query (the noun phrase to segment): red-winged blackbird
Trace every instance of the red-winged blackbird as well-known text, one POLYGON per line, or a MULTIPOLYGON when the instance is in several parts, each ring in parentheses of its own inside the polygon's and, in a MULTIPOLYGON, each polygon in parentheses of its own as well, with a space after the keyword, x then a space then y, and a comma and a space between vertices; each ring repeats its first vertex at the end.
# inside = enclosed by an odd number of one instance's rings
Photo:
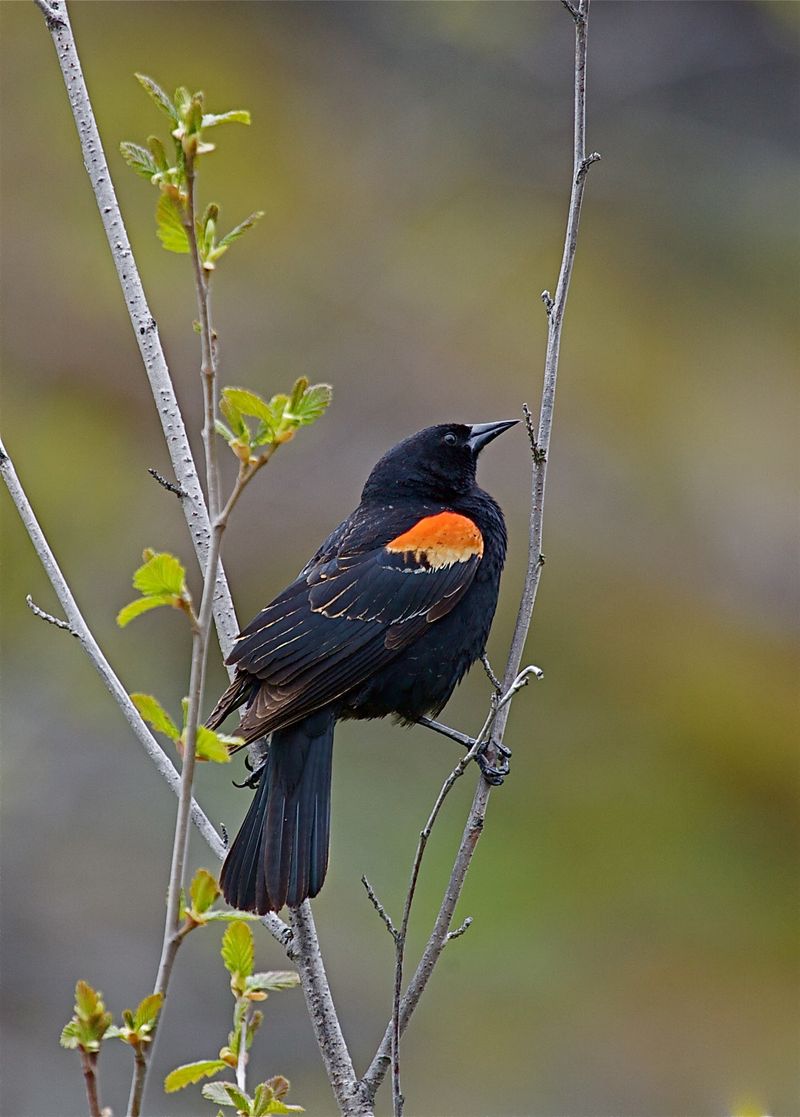
POLYGON ((483 654, 495 610, 506 549, 506 531, 501 508, 475 481, 479 450, 517 421, 471 425, 453 424, 432 426, 402 441, 381 458, 367 479, 358 508, 332 532, 295 580, 243 629, 227 662, 236 665, 236 675, 206 722, 215 729, 232 710, 246 705, 238 733, 249 743, 271 734, 266 762, 254 776, 259 782, 251 806, 224 863, 220 880, 224 897, 233 907, 263 914, 317 895, 323 883, 328 860, 333 732, 336 719, 392 716, 407 724, 440 710, 471 665, 483 654))

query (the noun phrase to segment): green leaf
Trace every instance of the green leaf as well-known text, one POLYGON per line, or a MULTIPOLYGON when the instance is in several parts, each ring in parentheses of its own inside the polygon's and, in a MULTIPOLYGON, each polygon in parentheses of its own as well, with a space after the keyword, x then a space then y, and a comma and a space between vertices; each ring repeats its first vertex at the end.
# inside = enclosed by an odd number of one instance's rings
POLYGON ((133 577, 133 586, 146 596, 168 594, 181 597, 185 588, 185 569, 176 557, 168 553, 147 553, 148 557, 143 565, 136 570, 133 577))
POLYGON ((266 1117, 273 1114, 287 1114, 299 1112, 304 1112, 303 1107, 284 1103, 283 1099, 289 1091, 290 1085, 287 1079, 282 1076, 276 1076, 260 1084, 255 1089, 253 1101, 252 1117, 266 1117))
POLYGON ((79 1046, 81 1033, 81 1026, 79 1021, 74 1017, 63 1027, 60 1037, 60 1045, 69 1049, 75 1049, 79 1046))
POLYGON ((232 398, 228 394, 231 389, 224 388, 222 393, 222 397, 220 401, 220 409, 223 415, 228 419, 235 434, 234 437, 243 438, 248 437, 248 430, 241 412, 232 398))
POLYGON ((227 112, 219 114, 204 114, 202 118, 202 128, 212 127, 225 123, 234 122, 249 125, 251 122, 251 116, 249 110, 231 110, 227 112))
POLYGON ((170 594, 160 594, 137 599, 122 608, 117 615, 116 622, 120 627, 125 627, 131 620, 148 611, 160 606, 171 606, 175 604, 175 596, 170 594))
POLYGON ((304 394, 309 385, 308 377, 302 376, 295 381, 290 395, 287 409, 293 413, 299 405, 304 394))
POLYGON ((227 1093, 224 1083, 220 1082, 206 1083, 202 1088, 203 1097, 218 1104, 229 1106, 234 1104, 227 1093))
POLYGON ((148 147, 158 171, 163 172, 167 170, 169 165, 164 147, 160 139, 156 136, 150 135, 147 140, 148 147))
POLYGON ((178 122, 178 116, 174 107, 168 96, 154 80, 144 74, 136 73, 135 76, 141 85, 159 108, 163 111, 176 123, 178 122))
POLYGON ((299 974, 294 971, 271 971, 253 974, 246 979, 246 990, 271 991, 277 991, 294 987, 298 985, 300 981, 299 974))
POLYGON ((174 101, 175 110, 181 118, 185 116, 191 105, 192 97, 188 89, 184 86, 180 86, 175 90, 174 101))
POLYGON ((236 1106, 239 1112, 249 1115, 252 1111, 252 1103, 250 1097, 245 1093, 239 1090, 237 1086, 231 1083, 224 1083, 224 1087, 232 1101, 236 1106))
POLYGON ((157 235, 165 250, 180 254, 187 254, 190 250, 189 242, 186 230, 183 225, 180 212, 175 202, 166 194, 161 193, 156 212, 157 235))
POLYGON ((136 173, 149 180, 159 169, 151 153, 145 147, 125 141, 120 143, 120 153, 125 161, 136 173))
POLYGON ((83 980, 79 980, 76 984, 75 991, 75 1009, 79 1019, 89 1019, 99 1011, 103 1011, 102 995, 83 980))
POLYGON ((322 383, 314 385, 306 388, 297 402, 292 401, 290 410, 295 418, 303 425, 310 425, 320 417, 331 403, 333 393, 330 385, 322 383))
POLYGON ((137 1007, 134 1017, 133 1028, 137 1031, 144 1029, 151 1029, 157 1019, 163 1003, 163 993, 154 993, 144 998, 137 1007))
MULTIPOLYGON (((196 746, 196 756, 201 759, 218 763, 228 763, 231 759, 231 755, 225 740, 229 741, 233 739, 217 733, 201 725, 197 727, 196 746)), ((239 743, 243 743, 242 739, 238 738, 239 743)))
POLYGON ((228 927, 223 936, 221 952, 225 967, 232 976, 246 979, 252 974, 254 953, 252 932, 248 925, 242 920, 237 920, 228 927))
POLYGON ((284 394, 277 394, 272 397, 269 406, 273 425, 276 430, 280 427, 283 421, 285 412, 289 403, 289 397, 284 394))
MULTIPOLYGON (((197 1082, 201 1079, 225 1070, 228 1066, 224 1061, 217 1059, 199 1061, 180 1066, 168 1074, 164 1081, 164 1090, 168 1093, 175 1092, 189 1085, 197 1082)), ((223 1104, 230 1104, 226 1100, 223 1104)))
POLYGON ((264 211, 253 211, 248 217, 220 239, 215 250, 221 255, 220 249, 224 251, 231 244, 242 236, 251 228, 264 216, 264 211))
POLYGON ((268 423, 272 423, 272 414, 269 403, 252 390, 236 387, 228 386, 222 390, 222 398, 240 414, 256 418, 268 423))
POLYGON ((190 891, 193 911, 199 914, 206 912, 220 894, 220 887, 215 877, 206 870, 201 868, 196 873, 190 885, 190 891))
MULTIPOLYGON (((164 734, 174 741, 179 739, 180 733, 177 727, 155 697, 140 693, 132 693, 130 698, 143 719, 151 725, 153 729, 164 734)), ((153 599, 141 599, 145 602, 153 599)))

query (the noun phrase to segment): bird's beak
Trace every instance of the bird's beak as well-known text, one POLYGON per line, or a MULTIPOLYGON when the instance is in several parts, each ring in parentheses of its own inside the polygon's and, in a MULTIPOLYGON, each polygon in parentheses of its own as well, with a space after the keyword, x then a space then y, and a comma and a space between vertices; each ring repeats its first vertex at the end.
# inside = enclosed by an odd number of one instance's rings
POLYGON ((505 431, 519 422, 519 419, 472 425, 470 434, 467 441, 473 453, 477 455, 483 447, 505 431))

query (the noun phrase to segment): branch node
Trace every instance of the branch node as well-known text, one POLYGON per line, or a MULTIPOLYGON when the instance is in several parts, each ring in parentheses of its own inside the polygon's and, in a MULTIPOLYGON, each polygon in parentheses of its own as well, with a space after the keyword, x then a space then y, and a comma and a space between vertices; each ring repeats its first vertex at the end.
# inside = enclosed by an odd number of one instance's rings
POLYGON ((399 933, 395 927, 390 917, 381 903, 371 885, 365 875, 362 875, 361 881, 365 888, 368 896, 376 912, 384 923, 395 942, 398 943, 400 939, 399 933))
POLYGON ((562 0, 562 3, 577 25, 583 25, 586 21, 586 17, 584 13, 571 2, 571 0, 562 0))
POLYGON ((62 629, 68 632, 75 638, 79 638, 79 633, 67 622, 57 618, 51 614, 42 609, 34 603, 30 594, 28 594, 25 599, 27 605, 34 615, 58 628, 62 629))
POLYGON ((445 941, 448 942, 461 936, 469 929, 473 922, 473 918, 471 916, 466 918, 462 924, 456 929, 447 933, 445 941))
POLYGON ((66 22, 62 16, 57 12, 58 4, 58 0, 53 0, 52 4, 48 3, 47 0, 35 0, 37 7, 39 7, 43 14, 47 28, 51 31, 66 27, 66 22))
POLYGON ((153 468, 148 467, 148 473, 163 487, 170 492, 174 494, 180 499, 188 498, 188 493, 182 488, 176 484, 167 480, 158 471, 153 468))
POLYGON ((597 152, 593 152, 581 161, 576 177, 576 181, 581 181, 587 173, 591 165, 601 160, 601 155, 597 152))
POLYGON ((546 312, 549 318, 554 306, 554 301, 549 291, 546 289, 541 292, 540 297, 544 305, 546 312))

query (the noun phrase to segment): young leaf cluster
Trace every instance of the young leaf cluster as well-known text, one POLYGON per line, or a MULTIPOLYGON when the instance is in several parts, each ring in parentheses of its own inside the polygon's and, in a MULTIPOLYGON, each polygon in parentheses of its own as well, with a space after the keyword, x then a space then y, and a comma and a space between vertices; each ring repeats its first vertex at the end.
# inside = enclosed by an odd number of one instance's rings
MULTIPOLYGON (((226 929, 222 941, 221 954, 230 978, 231 991, 234 997, 233 1027, 217 1058, 202 1060, 182 1065, 168 1074, 163 1085, 166 1092, 173 1092, 222 1072, 241 1069, 246 1064, 254 1036, 264 1018, 262 1012, 252 1007, 254 1002, 265 1000, 269 992, 289 988, 298 984, 300 977, 293 971, 254 972, 254 948, 252 931, 244 921, 237 917, 226 929)), ((286 1114, 302 1112, 302 1107, 288 1104, 284 1101, 290 1087, 289 1081, 279 1075, 258 1084, 251 1096, 243 1086, 243 1076, 237 1075, 237 1082, 217 1080, 205 1084, 202 1089, 203 1096, 218 1105, 234 1108, 240 1117, 265 1117, 269 1114, 286 1114)), ((211 896, 212 890, 207 881, 193 881, 193 906, 198 905, 194 895, 195 884, 205 900, 211 896)))
POLYGON ((299 427, 313 424, 326 410, 332 400, 332 388, 327 384, 310 385, 307 378, 301 377, 296 380, 290 394, 276 394, 268 401, 249 389, 231 386, 223 388, 220 403, 220 410, 227 422, 217 421, 217 432, 225 439, 233 452, 243 464, 253 466, 261 465, 278 446, 292 439, 299 427))
MULTIPOLYGON (((134 172, 147 179, 160 190, 156 212, 157 234, 165 250, 177 253, 190 253, 188 232, 192 227, 192 207, 190 199, 190 179, 194 176, 196 159, 216 149, 205 137, 206 130, 228 123, 251 124, 248 110, 234 110, 217 114, 205 112, 203 92, 190 93, 186 87, 179 87, 172 98, 152 79, 142 74, 136 74, 137 79, 156 105, 170 120, 170 141, 166 147, 156 135, 147 138, 147 147, 124 140, 120 145, 121 156, 134 172)), ((201 264, 206 272, 211 272, 227 249, 263 216, 263 211, 254 212, 223 236, 218 237, 219 206, 212 202, 194 224, 201 264)))
POLYGON ((106 1010, 101 993, 95 990, 83 980, 78 980, 75 989, 75 1013, 62 1030, 60 1044, 67 1049, 78 1049, 86 1053, 97 1053, 101 1044, 113 1022, 113 1015, 106 1010))
POLYGON ((77 1049, 86 1054, 97 1055, 104 1040, 116 1038, 135 1048, 140 1049, 151 1042, 163 1001, 163 995, 159 993, 146 996, 134 1010, 123 1010, 121 1027, 113 1024, 113 1015, 106 1010, 101 993, 80 979, 75 987, 75 1013, 62 1030, 60 1042, 64 1048, 77 1049))
MULTIPOLYGON (((183 717, 183 728, 179 731, 176 724, 154 696, 141 693, 132 693, 130 697, 143 719, 156 731, 166 736, 174 742, 181 756, 184 752, 187 729, 188 699, 182 699, 183 717)), ((244 742, 241 737, 227 735, 211 730, 204 726, 198 726, 196 733, 196 760, 226 763, 230 761, 231 753, 242 746, 244 742)))
POLYGON ((169 606, 182 610, 196 623, 191 596, 186 584, 185 569, 176 557, 167 553, 157 553, 148 548, 143 553, 143 565, 136 570, 133 577, 133 585, 142 596, 125 606, 117 615, 117 624, 124 628, 131 620, 152 609, 161 606, 169 606))

